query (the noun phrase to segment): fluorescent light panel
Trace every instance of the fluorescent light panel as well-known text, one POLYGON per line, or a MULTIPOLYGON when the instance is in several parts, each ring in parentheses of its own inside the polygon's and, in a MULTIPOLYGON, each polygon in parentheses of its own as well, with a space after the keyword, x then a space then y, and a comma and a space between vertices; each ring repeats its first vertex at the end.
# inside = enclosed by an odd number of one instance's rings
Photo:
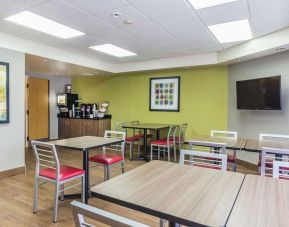
POLYGON ((214 6, 221 5, 227 3, 238 1, 240 0, 189 0, 190 4, 196 9, 200 9, 214 6))
POLYGON ((105 44, 101 45, 88 47, 94 50, 114 56, 119 57, 125 57, 138 55, 134 53, 121 48, 113 45, 111 44, 105 44))
POLYGON ((51 20, 28 11, 23 11, 23 12, 13 15, 9 17, 5 18, 5 20, 24 26, 42 32, 64 39, 76 37, 81 36, 86 34, 69 27, 53 21, 51 20))
POLYGON ((248 40, 252 38, 252 35, 250 25, 248 19, 244 19, 246 20, 241 20, 235 21, 219 24, 208 26, 208 27, 213 34, 220 43, 226 43, 240 41, 248 40))

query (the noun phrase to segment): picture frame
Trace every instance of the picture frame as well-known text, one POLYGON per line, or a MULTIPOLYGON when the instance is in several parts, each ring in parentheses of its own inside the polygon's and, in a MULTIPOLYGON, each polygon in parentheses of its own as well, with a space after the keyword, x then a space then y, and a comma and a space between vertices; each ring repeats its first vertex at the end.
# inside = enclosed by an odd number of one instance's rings
POLYGON ((150 78, 150 88, 149 103, 149 107, 150 111, 158 111, 179 112, 180 110, 180 76, 175 76, 173 77, 166 77, 150 78))
POLYGON ((0 63, 0 124, 10 123, 9 112, 9 63, 1 62, 0 63))

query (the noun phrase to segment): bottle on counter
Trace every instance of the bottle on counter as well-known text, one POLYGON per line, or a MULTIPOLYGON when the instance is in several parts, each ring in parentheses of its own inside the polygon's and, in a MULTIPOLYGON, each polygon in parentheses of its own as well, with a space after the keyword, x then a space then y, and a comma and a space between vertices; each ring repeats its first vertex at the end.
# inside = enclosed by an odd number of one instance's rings
POLYGON ((75 105, 73 103, 72 108, 72 118, 75 118, 75 105))

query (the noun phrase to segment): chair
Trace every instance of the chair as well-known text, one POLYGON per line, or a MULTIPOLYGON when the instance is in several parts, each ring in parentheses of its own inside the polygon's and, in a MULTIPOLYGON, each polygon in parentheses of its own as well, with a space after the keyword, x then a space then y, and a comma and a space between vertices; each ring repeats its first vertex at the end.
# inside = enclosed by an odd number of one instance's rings
MULTIPOLYGON (((228 138, 237 139, 237 132, 233 131, 225 131, 215 130, 211 130, 211 136, 218 137, 228 138)), ((231 154, 227 153, 228 161, 228 163, 232 164, 232 171, 236 172, 236 160, 237 160, 236 156, 236 152, 237 151, 233 150, 233 154, 231 154)))
MULTIPOLYGON (((289 135, 272 134, 260 133, 259 136, 259 140, 261 141, 265 140, 280 141, 289 141, 289 135)), ((261 173, 261 155, 260 153, 259 158, 258 164, 259 170, 260 175, 261 173)), ((272 169, 272 163, 270 164, 266 164, 269 165, 272 169)))
POLYGON ((121 139, 124 141, 119 144, 111 145, 103 147, 103 152, 104 153, 95 155, 89 158, 89 161, 95 163, 99 164, 104 166, 104 179, 105 181, 109 179, 110 177, 110 170, 112 165, 119 164, 121 165, 122 173, 124 173, 124 159, 125 161, 124 154, 125 146, 126 132, 114 131, 110 131, 106 130, 105 133, 104 137, 107 138, 114 138, 121 139), (108 151, 112 151, 116 153, 117 154, 109 154, 105 153, 108 151), (119 156, 118 153, 120 150, 121 154, 119 156))
MULTIPOLYGON (((139 157, 140 149, 140 142, 139 144, 141 136, 142 135, 136 135, 132 134, 134 135, 130 137, 126 137, 125 140, 125 145, 128 145, 129 146, 130 160, 132 160, 133 156, 133 149, 135 144, 139 145, 138 146, 138 155, 139 157)), ((122 131, 126 132, 126 130, 124 130, 122 126, 126 125, 122 122, 118 122, 116 123, 115 124, 115 130, 118 131, 122 131)))
POLYGON ((227 169, 227 162, 226 147, 224 143, 215 143, 199 141, 189 141, 189 145, 191 150, 181 150, 180 157, 180 164, 183 164, 188 163, 195 166, 208 168, 226 171, 227 169), (185 159, 186 157, 187 155, 190 159, 185 159), (210 151, 216 151, 212 153, 210 151))
POLYGON ((31 142, 35 157, 36 161, 35 181, 34 190, 34 196, 33 213, 37 213, 38 197, 39 181, 44 179, 44 182, 49 182, 55 184, 54 203, 52 222, 57 222, 58 204, 58 198, 60 192, 62 201, 64 196, 64 191, 74 187, 82 184, 82 200, 84 203, 84 198, 85 188, 84 190, 85 182, 85 171, 81 169, 63 165, 60 165, 56 149, 54 144, 47 143, 35 141, 31 142), (63 184, 77 179, 81 179, 81 182, 73 185, 65 189, 63 184))
POLYGON ((189 123, 184 123, 180 125, 179 126, 178 136, 176 138, 176 143, 178 144, 179 148, 180 151, 182 147, 182 145, 185 141, 185 135, 188 124, 189 123))
POLYGON ((88 227, 92 227, 94 226, 90 224, 86 222, 85 223, 84 216, 89 218, 100 222, 109 226, 127 227, 131 226, 136 227, 150 227, 148 226, 140 223, 120 216, 100 209, 91 206, 75 201, 71 202, 73 218, 75 223, 75 227, 82 227, 86 226, 88 227))
MULTIPOLYGON (((274 161, 276 161, 289 162, 289 149, 280 149, 263 147, 262 149, 261 158, 261 167, 260 172, 261 176, 273 176, 273 165, 274 161)), ((289 168, 285 166, 283 168, 283 166, 277 169, 277 171, 282 169, 282 171, 289 171, 289 168)))
POLYGON ((158 161, 160 158, 160 153, 161 149, 164 153, 167 152, 168 154, 168 161, 170 161, 170 149, 173 148, 174 150, 174 159, 176 163, 176 145, 175 138, 177 127, 176 125, 171 125, 168 132, 167 138, 164 139, 151 141, 151 160, 153 160, 153 151, 157 150, 158 154, 158 161))
POLYGON ((277 178, 289 180, 289 163, 288 161, 284 162, 285 161, 278 161, 274 160, 273 163, 273 178, 277 178))

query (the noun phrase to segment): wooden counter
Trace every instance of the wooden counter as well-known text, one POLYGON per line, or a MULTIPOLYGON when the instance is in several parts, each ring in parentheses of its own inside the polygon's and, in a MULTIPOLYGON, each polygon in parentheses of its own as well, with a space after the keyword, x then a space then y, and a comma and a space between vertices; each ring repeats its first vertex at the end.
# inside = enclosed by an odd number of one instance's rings
POLYGON ((87 119, 65 118, 60 118, 59 116, 58 121, 58 138, 61 139, 71 138, 75 137, 86 136, 104 136, 105 129, 106 130, 110 130, 111 128, 111 117, 102 119, 87 119))

